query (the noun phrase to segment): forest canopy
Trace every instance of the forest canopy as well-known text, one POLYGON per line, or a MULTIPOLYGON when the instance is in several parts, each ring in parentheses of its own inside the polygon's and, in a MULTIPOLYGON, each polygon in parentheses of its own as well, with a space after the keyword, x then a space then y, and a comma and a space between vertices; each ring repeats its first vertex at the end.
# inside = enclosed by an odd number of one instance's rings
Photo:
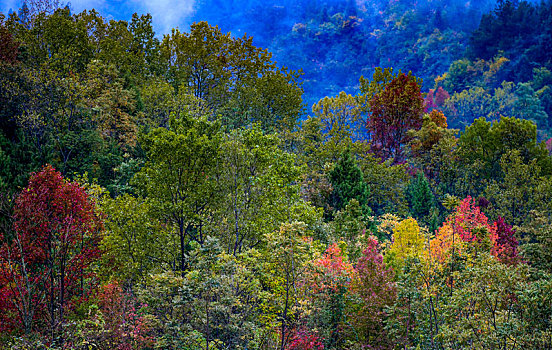
POLYGON ((512 1, 284 1, 276 7, 247 1, 242 12, 234 12, 235 2, 204 1, 196 12, 201 19, 186 28, 155 34, 151 14, 134 14, 129 21, 109 19, 93 8, 77 13, 52 1, 26 1, 19 11, 0 15, 0 348, 11 349, 532 349, 552 348, 552 72, 551 55, 552 2, 512 1), (255 18, 263 18, 258 38, 226 32, 223 27, 253 26, 255 18))

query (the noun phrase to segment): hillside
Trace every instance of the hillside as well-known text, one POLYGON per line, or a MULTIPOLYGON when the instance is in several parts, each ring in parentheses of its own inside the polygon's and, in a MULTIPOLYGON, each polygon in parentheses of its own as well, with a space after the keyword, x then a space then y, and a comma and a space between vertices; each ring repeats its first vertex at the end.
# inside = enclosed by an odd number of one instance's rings
POLYGON ((193 25, 156 34, 152 14, 135 14, 127 21, 90 9, 78 13, 53 1, 30 1, 8 15, 0 14, 0 349, 277 349, 281 350, 364 349, 543 349, 552 348, 552 153, 552 2, 493 1, 238 1, 204 0, 195 3, 193 25))

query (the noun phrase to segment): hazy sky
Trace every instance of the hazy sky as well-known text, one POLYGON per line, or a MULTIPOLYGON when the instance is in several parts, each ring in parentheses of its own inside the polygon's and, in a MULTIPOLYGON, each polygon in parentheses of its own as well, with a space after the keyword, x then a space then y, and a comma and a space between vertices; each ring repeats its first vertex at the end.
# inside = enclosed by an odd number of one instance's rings
MULTIPOLYGON (((80 12, 85 9, 90 9, 94 8, 105 17, 123 20, 128 20, 135 11, 139 14, 148 13, 152 13, 154 29, 157 34, 169 33, 172 28, 179 27, 186 30, 189 24, 189 18, 194 12, 194 6, 195 0, 78 0, 62 1, 63 5, 69 2, 71 9, 75 12, 80 12)), ((23 0, 0 0, 0 11, 6 15, 10 9, 16 11, 21 7, 23 0)))

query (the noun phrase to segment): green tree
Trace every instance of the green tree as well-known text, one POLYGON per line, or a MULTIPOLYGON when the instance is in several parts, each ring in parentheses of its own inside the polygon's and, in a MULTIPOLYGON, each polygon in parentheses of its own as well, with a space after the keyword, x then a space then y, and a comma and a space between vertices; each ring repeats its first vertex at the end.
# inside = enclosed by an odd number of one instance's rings
POLYGON ((349 148, 342 155, 339 161, 329 173, 328 175, 333 188, 331 202, 335 210, 340 210, 346 207, 347 203, 352 199, 356 199, 360 204, 364 215, 369 215, 370 210, 367 204, 369 193, 368 188, 364 180, 362 172, 351 155, 349 148))
POLYGON ((215 211, 216 219, 212 220, 210 229, 228 249, 228 253, 236 255, 246 249, 265 246, 264 234, 277 230, 282 222, 301 221, 311 224, 318 220, 319 212, 301 198, 299 182, 302 168, 297 166, 295 156, 280 149, 281 142, 276 134, 264 134, 259 125, 255 124, 251 128, 235 130, 226 135, 221 146, 220 162, 225 166, 220 168, 217 176, 218 186, 222 197, 215 211))
POLYGON ((171 238, 166 225, 160 222, 153 213, 152 203, 142 198, 124 194, 114 199, 107 197, 102 199, 101 208, 106 215, 105 224, 105 231, 103 235, 101 245, 104 251, 102 268, 104 279, 108 280, 112 278, 125 283, 127 287, 146 283, 146 279, 151 274, 158 273, 170 269, 172 264, 177 260, 177 252, 178 242, 171 238))
POLYGON ((267 51, 253 46, 251 37, 233 38, 229 34, 223 34, 219 28, 210 26, 206 21, 192 24, 189 34, 174 29, 171 34, 165 36, 161 45, 161 56, 168 68, 166 75, 175 88, 184 88, 195 97, 205 100, 208 107, 214 111, 214 116, 222 119, 224 125, 234 128, 247 125, 253 122, 260 122, 264 130, 283 129, 293 129, 298 115, 302 108, 300 95, 302 91, 297 82, 298 76, 295 72, 277 68, 271 60, 271 56, 267 51))
POLYGON ((174 228, 176 236, 179 241, 180 259, 178 268, 184 273, 186 266, 186 253, 189 241, 195 241, 201 244, 205 241, 206 234, 203 230, 218 193, 215 175, 220 155, 221 134, 219 125, 208 121, 205 117, 196 118, 186 115, 171 118, 168 129, 158 128, 143 136, 142 146, 146 153, 147 161, 145 165, 135 176, 134 180, 141 194, 152 201, 161 218, 174 228))
POLYGON ((258 348, 266 339, 258 335, 263 333, 262 327, 261 307, 268 293, 260 291, 262 285, 254 271, 255 267, 250 258, 243 256, 236 257, 224 253, 224 248, 220 246, 215 238, 207 237, 202 246, 194 242, 188 254, 190 269, 181 277, 168 272, 153 275, 151 282, 138 290, 139 299, 147 304, 147 310, 157 318, 156 331, 160 334, 155 345, 161 348, 204 349, 235 348, 239 349, 258 348))
POLYGON ((263 285, 270 293, 270 298, 261 306, 268 311, 264 316, 266 323, 277 329, 278 340, 275 345, 280 349, 284 350, 289 343, 293 330, 296 325, 301 314, 301 306, 306 298, 304 289, 298 287, 309 270, 309 262, 314 260, 317 255, 316 246, 308 236, 308 227, 302 222, 282 223, 279 231, 266 234, 267 248, 261 259, 261 281, 263 285))
POLYGON ((347 204, 344 208, 336 213, 331 224, 333 231, 333 239, 336 241, 341 241, 346 243, 346 251, 344 247, 344 252, 353 262, 361 256, 365 241, 369 234, 367 231, 373 231, 373 223, 370 218, 366 217, 363 212, 360 204, 357 199, 353 198, 347 204))
POLYGON ((435 201, 432 189, 431 188, 427 179, 421 171, 416 176, 411 179, 407 189, 407 195, 411 212, 416 219, 423 222, 428 222, 432 210, 435 206, 435 201))
POLYGON ((538 143, 536 125, 530 121, 505 117, 493 123, 487 121, 483 118, 479 118, 463 132, 459 139, 456 154, 459 159, 460 171, 457 178, 456 191, 463 196, 468 194, 476 196, 483 192, 485 182, 492 180, 501 181, 503 175, 500 170, 500 160, 503 155, 515 150, 519 151, 519 155, 524 164, 528 164, 534 159, 536 163, 541 169, 543 175, 551 174, 552 164, 544 143, 538 143))
POLYGON ((326 97, 317 102, 312 108, 314 115, 320 119, 323 125, 323 130, 326 140, 331 142, 335 145, 334 150, 338 148, 338 145, 354 140, 356 141, 363 140, 361 133, 363 126, 362 121, 360 116, 361 110, 359 105, 355 97, 342 91, 337 97, 326 97))
POLYGON ((430 114, 424 116, 422 127, 418 130, 411 130, 409 133, 411 139, 409 143, 409 161, 413 166, 422 171, 437 189, 437 185, 447 188, 453 182, 456 176, 455 171, 456 158, 454 152, 457 142, 456 134, 458 133, 458 129, 448 129, 446 118, 443 113, 437 110, 433 110, 430 114))

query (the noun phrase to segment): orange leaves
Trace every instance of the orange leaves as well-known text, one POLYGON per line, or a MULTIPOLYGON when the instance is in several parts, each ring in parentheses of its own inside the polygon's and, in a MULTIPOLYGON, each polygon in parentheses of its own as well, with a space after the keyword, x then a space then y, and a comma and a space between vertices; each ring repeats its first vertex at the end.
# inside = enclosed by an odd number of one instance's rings
POLYGON ((315 270, 313 276, 313 282, 312 286, 315 291, 320 291, 329 289, 336 291, 341 287, 348 284, 354 278, 355 272, 352 264, 345 259, 342 251, 338 244, 334 243, 327 249, 322 258, 314 262, 315 270))
POLYGON ((516 264, 521 260, 518 254, 517 249, 518 243, 514 236, 514 230, 500 218, 495 222, 491 224, 486 216, 475 203, 474 199, 469 196, 461 201, 456 210, 446 221, 436 233, 435 237, 430 241, 430 253, 431 261, 435 263, 443 264, 449 259, 452 252, 459 255, 477 254, 480 251, 486 251, 498 258, 500 262, 511 264, 516 264))

